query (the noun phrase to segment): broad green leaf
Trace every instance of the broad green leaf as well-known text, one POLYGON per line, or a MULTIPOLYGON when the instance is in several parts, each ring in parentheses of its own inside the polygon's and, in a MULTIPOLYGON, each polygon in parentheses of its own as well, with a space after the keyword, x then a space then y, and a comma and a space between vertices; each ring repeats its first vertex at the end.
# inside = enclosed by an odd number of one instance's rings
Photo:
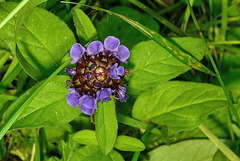
POLYGON ((132 151, 136 152, 139 151, 143 151, 145 149, 145 145, 139 140, 136 138, 128 136, 120 135, 122 136, 118 136, 115 144, 114 147, 115 148, 122 151, 132 151))
POLYGON ((202 140, 189 140, 170 145, 164 145, 157 148, 153 150, 148 153, 149 157, 149 161, 155 161, 159 160, 164 161, 175 161, 179 160, 186 161, 211 161, 213 156, 217 150, 217 148, 210 140, 206 140, 200 139, 202 140))
POLYGON ((108 101, 102 104, 99 101, 98 108, 95 113, 96 134, 96 137, 100 148, 103 154, 105 155, 109 154, 113 147, 114 146, 117 135, 117 131, 118 127, 116 115, 114 99, 112 98, 111 97, 111 101, 108 101))
POLYGON ((80 111, 80 109, 78 108, 74 108, 69 106, 66 100, 66 96, 69 92, 67 90, 65 86, 65 82, 70 78, 67 76, 57 76, 42 89, 29 105, 25 111, 21 114, 17 121, 13 124, 12 129, 23 128, 43 127, 44 126, 54 126, 64 124, 69 122, 79 115, 80 111))
POLYGON ((41 80, 47 77, 55 70, 59 67, 62 59, 64 55, 68 52, 71 47, 76 41, 72 32, 63 21, 51 13, 43 9, 39 8, 35 8, 24 20, 23 24, 17 33, 16 38, 17 36, 17 45, 20 52, 17 52, 17 56, 19 59, 19 61, 27 73, 36 80, 41 80), (32 68, 29 67, 32 66, 32 68))
MULTIPOLYGON (((5 48, 7 47, 13 53, 15 53, 15 46, 14 31, 15 17, 12 18, 12 19, 8 21, 8 22, 0 31, 0 37, 1 43, 0 48, 5 48)), ((8 14, 16 7, 18 3, 8 2, 4 2, 0 3, 0 22, 7 17, 8 14)))
POLYGON ((190 67, 205 73, 215 76, 216 74, 214 73, 198 61, 194 56, 187 54, 187 51, 184 51, 180 48, 182 47, 177 46, 173 43, 162 36, 157 32, 153 30, 152 30, 136 21, 133 20, 120 14, 107 10, 101 8, 90 6, 88 6, 88 7, 112 14, 125 21, 131 25, 136 29, 138 30, 143 34, 160 45, 165 49, 172 55, 177 59, 190 67))
MULTIPOLYGON (((142 41, 148 40, 148 38, 143 35, 133 27, 127 24, 127 23, 115 16, 110 14, 107 14, 106 16, 101 19, 98 28, 99 35, 102 40, 104 40, 107 36, 111 35, 116 37, 120 39, 122 45, 129 47, 127 48, 131 48, 136 44, 142 41)), ((136 21, 158 32, 159 30, 159 26, 157 22, 151 17, 145 14, 143 14, 134 9, 124 6, 120 6, 122 7, 114 7, 110 9, 112 11, 128 17, 130 17, 136 21)))
POLYGON ((92 40, 97 39, 98 35, 97 36, 97 32, 94 26, 89 18, 82 10, 75 8, 73 8, 72 11, 73 18, 75 25, 77 33, 80 38, 83 42, 81 43, 85 44, 92 40))
MULTIPOLYGON (((153 41, 145 41, 147 42, 142 42, 133 47, 131 51, 131 55, 129 59, 129 63, 127 67, 131 72, 131 77, 128 78, 129 86, 136 94, 136 91, 144 91, 151 87, 159 85, 168 81, 189 70, 190 67, 182 63, 176 59, 166 50, 164 48, 153 41)), ((205 51, 204 47, 200 39, 196 38, 174 38, 172 39, 168 39, 172 42, 176 43, 176 45, 181 46, 182 49, 190 53, 200 61, 203 57, 205 51)))
POLYGON ((105 156, 102 154, 100 149, 98 148, 100 147, 90 147, 86 146, 80 149, 79 149, 75 152, 70 160, 71 161, 124 161, 123 157, 116 151, 114 150, 111 151, 109 155, 105 156))
POLYGON ((227 103, 225 103, 226 99, 223 91, 220 87, 208 84, 201 83, 183 82, 174 81, 172 82, 168 82, 160 86, 150 89, 147 91, 140 94, 134 105, 133 110, 133 117, 140 120, 145 121, 149 120, 150 121, 162 125, 167 125, 170 135, 177 132, 196 128, 200 123, 206 119, 206 116, 216 111, 227 107, 227 103))
POLYGON ((98 141, 97 143, 95 131, 89 130, 82 130, 78 132, 73 135, 73 140, 78 143, 90 146, 98 146, 98 141))

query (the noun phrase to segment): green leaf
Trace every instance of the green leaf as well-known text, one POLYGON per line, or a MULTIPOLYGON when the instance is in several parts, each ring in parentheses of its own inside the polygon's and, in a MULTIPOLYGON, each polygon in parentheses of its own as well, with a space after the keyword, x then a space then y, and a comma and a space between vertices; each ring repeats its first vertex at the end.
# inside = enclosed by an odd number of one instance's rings
POLYGON ((211 160, 216 161, 231 161, 219 150, 218 150, 213 157, 213 159, 211 160))
MULTIPOLYGON (((131 77, 128 78, 129 86, 131 88, 135 91, 144 91, 151 87, 159 85, 168 81, 189 70, 191 68, 184 64, 175 58, 166 50, 164 48, 153 41, 145 41, 147 42, 142 42, 133 47, 131 51, 131 55, 129 59, 129 63, 127 67, 131 72, 131 77)), ((168 39, 172 42, 176 43, 176 45, 181 46, 182 49, 190 53, 200 61, 203 57, 205 50, 200 38, 174 38, 172 39, 168 39)))
POLYGON ((158 160, 165 161, 174 161, 178 160, 187 161, 195 161, 212 160, 212 158, 214 154, 217 150, 217 148, 211 141, 207 140, 201 140, 189 140, 180 142, 175 144, 170 145, 164 145, 157 148, 149 152, 148 155, 150 156, 149 161, 154 161, 158 160))
POLYGON ((74 154, 70 160, 71 161, 124 161, 124 160, 120 154, 116 151, 114 150, 113 149, 109 155, 105 156, 102 154, 100 149, 98 148, 100 147, 90 147, 86 146, 82 148, 77 150, 74 154))
MULTIPOLYGON (((14 31, 15 17, 13 17, 13 18, 9 20, 7 24, 0 30, 0 40, 2 40, 4 41, 0 43, 6 43, 5 44, 9 50, 10 49, 12 53, 15 53, 15 46, 14 31)), ((7 17, 10 13, 18 4, 19 3, 7 2, 3 2, 5 3, 0 3, 0 22, 7 17)), ((0 47, 1 48, 5 48, 4 44, 2 44, 0 47)))
POLYGON ((207 68, 202 64, 194 57, 186 53, 188 52, 184 51, 173 43, 162 36, 155 31, 150 29, 147 27, 143 25, 138 22, 131 19, 122 15, 111 11, 96 7, 84 5, 85 6, 95 9, 112 14, 116 16, 125 21, 131 25, 136 29, 138 30, 143 34, 160 45, 165 49, 172 55, 177 59, 190 67, 200 71, 211 75, 215 76, 217 75, 207 68))
POLYGON ((97 36, 97 32, 94 26, 89 18, 82 10, 75 8, 73 8, 72 11, 73 18, 77 32, 78 36, 79 36, 82 43, 85 44, 91 41, 92 40, 97 39, 98 35, 97 36))
POLYGON ((145 145, 139 140, 138 139, 133 137, 127 136, 121 135, 123 136, 118 136, 115 144, 114 147, 115 148, 122 151, 135 151, 133 152, 142 151, 145 149, 145 145))
POLYGON ((90 146, 98 146, 98 141, 97 143, 95 131, 89 130, 82 130, 78 132, 73 135, 73 140, 78 143, 90 146))
POLYGON ((111 101, 108 101, 102 104, 99 101, 98 108, 95 113, 96 134, 96 137, 100 148, 103 154, 105 155, 109 154, 113 147, 114 146, 117 135, 117 131, 118 127, 116 115, 114 99, 112 98, 111 97, 111 101))
POLYGON ((56 76, 53 80, 44 87, 33 100, 28 106, 26 110, 21 114, 17 121, 13 124, 12 129, 25 128, 41 127, 46 126, 54 126, 64 124, 69 122, 79 115, 80 113, 80 109, 78 108, 74 108, 69 106, 66 100, 66 96, 69 92, 67 90, 65 86, 65 82, 70 78, 67 76, 56 76))
MULTIPOLYGON (((122 45, 129 47, 127 48, 131 48, 136 44, 142 41, 148 40, 148 38, 132 27, 122 20, 115 16, 110 14, 107 14, 106 16, 101 19, 98 28, 99 35, 102 40, 104 40, 107 36, 111 35, 116 37, 120 39, 122 45)), ((157 22, 151 17, 145 14, 143 14, 134 9, 128 7, 122 6, 120 7, 116 7, 109 9, 112 11, 128 17, 130 17, 136 21, 152 29, 152 30, 159 31, 159 26, 157 22)))
POLYGON ((168 82, 160 86, 150 89, 139 96, 134 105, 133 110, 133 117, 137 119, 146 121, 147 120, 162 125, 166 125, 169 131, 169 135, 181 131, 193 129, 197 127, 204 119, 205 121, 206 116, 218 110, 225 108, 227 104, 224 102, 226 99, 223 91, 220 87, 208 84, 187 82, 182 82, 174 81, 172 82, 168 82))
POLYGON ((19 30, 16 34, 17 40, 17 45, 20 52, 17 52, 17 56, 19 59, 19 61, 27 73, 36 80, 41 80, 47 77, 60 66, 61 61, 64 55, 68 52, 70 48, 76 41, 72 32, 63 21, 51 13, 43 9, 39 8, 35 8, 24 20, 23 24, 19 30))

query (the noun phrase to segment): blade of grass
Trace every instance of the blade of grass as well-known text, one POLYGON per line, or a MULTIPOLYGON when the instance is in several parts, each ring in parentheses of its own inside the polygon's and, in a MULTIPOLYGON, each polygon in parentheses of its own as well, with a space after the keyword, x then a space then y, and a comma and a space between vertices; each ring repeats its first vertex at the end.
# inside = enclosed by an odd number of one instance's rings
POLYGON ((215 41, 207 42, 208 45, 239 45, 240 43, 240 41, 236 40, 234 41, 215 41))
POLYGON ((232 161, 240 161, 239 157, 230 149, 224 144, 210 131, 202 124, 201 124, 198 126, 201 131, 212 141, 219 150, 221 150, 221 151, 226 157, 232 161))
POLYGON ((146 12, 147 13, 153 17, 158 21, 170 29, 177 34, 181 36, 186 36, 184 32, 183 32, 176 26, 163 17, 159 15, 151 9, 142 3, 137 0, 127 0, 130 2, 146 12))
POLYGON ((178 2, 171 6, 165 9, 158 12, 159 15, 161 15, 165 13, 173 10, 177 8, 184 3, 181 1, 179 2, 178 2))
POLYGON ((1 69, 8 59, 11 54, 8 52, 3 52, 5 53, 3 57, 2 55, 2 58, 0 60, 0 69, 1 69))
POLYGON ((0 93, 3 93, 4 91, 12 82, 20 72, 22 69, 16 57, 15 56, 9 67, 2 80, 0 83, 0 93))
POLYGON ((64 63, 43 82, 35 91, 25 102, 16 112, 3 123, 0 129, 0 141, 2 138, 7 132, 13 124, 18 118, 21 114, 27 107, 35 97, 45 86, 48 83, 64 68, 69 64, 70 60, 70 58, 64 63))
MULTIPOLYGON (((221 20, 214 20, 216 21, 211 21, 204 24, 201 24, 200 27, 203 31, 204 30, 212 26, 216 25, 221 24, 221 20)), ((229 17, 227 22, 229 23, 230 22, 235 22, 240 20, 240 16, 235 16, 237 17, 229 17)), ((189 32, 197 31, 198 30, 194 27, 195 28, 189 28, 188 31, 189 32)))
POLYGON ((208 56, 212 65, 214 69, 217 74, 217 77, 220 84, 223 89, 224 92, 226 97, 227 97, 228 105, 229 103, 228 110, 228 121, 230 133, 233 142, 235 140, 234 137, 230 116, 230 111, 231 109, 234 115, 237 120, 238 125, 240 128, 240 120, 236 110, 231 100, 231 98, 228 90, 227 90, 225 85, 222 79, 218 69, 215 63, 208 47, 202 32, 199 25, 198 24, 197 20, 189 2, 189 0, 186 0, 187 4, 196 27, 199 32, 201 38, 206 48, 208 56), (230 105, 230 110, 229 108, 230 105))
POLYGON ((0 94, 0 100, 15 100, 19 97, 9 95, 0 94))
POLYGON ((19 5, 5 18, 0 24, 0 29, 12 18, 18 13, 16 12, 20 12, 18 11, 25 6, 28 2, 30 0, 22 0, 20 4, 19 2, 19 5))
POLYGON ((224 41, 225 41, 226 37, 227 28, 228 22, 227 24, 228 14, 228 0, 222 0, 222 12, 221 27, 221 33, 220 31, 221 35, 221 40, 224 41))
MULTIPOLYGON (((186 30, 186 29, 190 15, 190 12, 188 8, 186 8, 183 20, 181 27, 181 29, 184 33, 186 30)), ((193 5, 194 1, 195 0, 190 0, 191 7, 193 5)))

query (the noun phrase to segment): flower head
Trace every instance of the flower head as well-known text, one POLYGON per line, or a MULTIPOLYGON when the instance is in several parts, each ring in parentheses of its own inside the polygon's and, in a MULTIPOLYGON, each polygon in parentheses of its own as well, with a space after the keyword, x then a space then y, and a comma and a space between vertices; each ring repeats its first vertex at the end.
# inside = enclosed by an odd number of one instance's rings
POLYGON ((103 43, 99 41, 93 41, 87 46, 87 50, 79 43, 74 44, 70 50, 69 54, 72 58, 71 62, 72 64, 76 63, 76 67, 67 67, 66 72, 72 76, 72 82, 66 83, 73 88, 69 88, 70 93, 66 96, 68 104, 73 107, 79 106, 83 113, 88 115, 92 115, 97 108, 97 101, 101 99, 101 103, 111 100, 110 96, 112 95, 121 101, 126 101, 128 97, 126 93, 126 87, 123 86, 126 82, 124 78, 125 74, 125 70, 123 66, 120 65, 120 63, 127 63, 130 53, 126 46, 120 45, 120 40, 113 36, 108 36, 103 43))

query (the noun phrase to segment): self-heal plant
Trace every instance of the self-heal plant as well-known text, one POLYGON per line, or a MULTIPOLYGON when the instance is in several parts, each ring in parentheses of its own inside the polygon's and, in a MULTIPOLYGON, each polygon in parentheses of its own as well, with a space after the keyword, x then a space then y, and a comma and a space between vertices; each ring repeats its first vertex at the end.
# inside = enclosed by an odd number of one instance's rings
POLYGON ((76 67, 67 67, 66 72, 72 76, 72 81, 68 82, 72 87, 68 89, 70 93, 66 96, 68 104, 73 107, 79 106, 82 112, 88 115, 92 115, 97 107, 97 101, 101 99, 101 103, 111 100, 110 96, 113 95, 114 98, 119 99, 122 103, 128 99, 128 95, 126 93, 126 86, 124 77, 125 75, 125 70, 123 66, 120 66, 120 63, 127 64, 127 59, 131 56, 128 48, 123 45, 120 45, 120 40, 113 36, 108 36, 103 43, 99 41, 94 41, 89 44, 86 49, 79 43, 74 44, 71 48, 69 55, 72 57, 71 64, 75 64, 76 62, 76 67))

